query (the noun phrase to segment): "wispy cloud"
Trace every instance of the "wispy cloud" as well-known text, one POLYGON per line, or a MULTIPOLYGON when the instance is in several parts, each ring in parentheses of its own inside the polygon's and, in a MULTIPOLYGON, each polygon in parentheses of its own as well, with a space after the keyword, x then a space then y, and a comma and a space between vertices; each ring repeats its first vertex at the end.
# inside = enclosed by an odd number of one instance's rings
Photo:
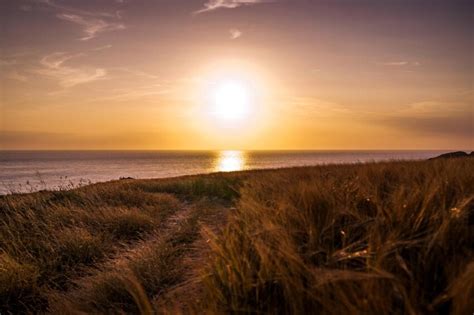
POLYGON ((78 68, 65 64, 72 59, 86 55, 82 53, 71 54, 60 52, 56 52, 46 56, 41 59, 40 64, 42 67, 34 71, 35 73, 49 77, 57 80, 60 86, 64 88, 68 88, 98 80, 106 78, 107 72, 106 70, 102 68, 78 68))
POLYGON ((389 62, 381 63, 382 65, 389 66, 404 66, 410 64, 406 61, 396 61, 392 62, 389 62))
POLYGON ((62 20, 77 24, 77 25, 81 26, 85 35, 79 39, 84 41, 94 38, 101 33, 113 31, 122 30, 126 28, 125 24, 121 22, 121 11, 117 10, 110 12, 99 12, 83 10, 77 8, 59 4, 52 0, 37 0, 37 2, 45 5, 57 11, 56 17, 62 20))
POLYGON ((124 72, 128 74, 131 74, 136 76, 139 77, 151 79, 158 79, 158 76, 154 74, 152 74, 139 70, 135 70, 124 67, 121 67, 113 69, 116 70, 124 72))
POLYGON ((237 29, 231 29, 229 30, 230 36, 230 38, 233 40, 238 38, 242 36, 243 32, 237 29))
POLYGON ((473 133, 473 122, 474 116, 472 110, 472 101, 467 98, 456 101, 427 101, 411 104, 406 108, 377 118, 383 125, 393 127, 397 129, 404 129, 421 134, 432 135, 454 135, 458 137, 472 137, 473 133))
POLYGON ((127 101, 147 98, 148 97, 152 97, 160 95, 166 95, 172 92, 172 90, 169 86, 157 83, 152 84, 148 85, 134 87, 133 89, 127 88, 113 90, 113 94, 94 99, 90 101, 127 101))
POLYGON ((18 81, 25 82, 28 80, 27 76, 24 75, 19 73, 18 71, 14 70, 10 72, 6 75, 7 80, 8 79, 14 80, 18 81))
POLYGON ((419 66, 420 64, 419 62, 415 61, 416 62, 404 61, 390 61, 388 62, 380 62, 377 64, 384 66, 392 66, 396 67, 407 66, 419 66))
POLYGON ((82 10, 77 8, 60 4, 52 0, 37 0, 36 2, 58 10, 58 11, 74 13, 75 14, 88 16, 99 17, 109 17, 111 18, 116 17, 116 12, 112 13, 108 12, 102 12, 82 10))
POLYGON ((310 119, 315 117, 311 115, 316 115, 318 117, 333 117, 337 116, 339 117, 346 116, 346 117, 353 114, 350 109, 338 103, 313 97, 303 97, 299 96, 297 97, 290 97, 285 103, 290 106, 291 110, 294 113, 310 119))
MULTIPOLYGON (((465 138, 472 138, 474 114, 472 110, 472 106, 474 94, 464 90, 464 94, 457 96, 455 100, 433 100, 407 104, 391 110, 383 111, 366 110, 356 109, 346 104, 335 103, 330 101, 309 97, 298 97, 290 99, 288 104, 291 104, 291 111, 285 114, 289 116, 295 114, 314 120, 315 115, 319 118, 331 118, 331 121, 346 121, 360 125, 377 126, 418 136, 453 136, 465 138)), ((284 107, 287 111, 290 107, 284 107)))
POLYGON ((85 34, 85 36, 81 37, 80 40, 87 40, 91 39, 95 37, 100 33, 105 32, 125 29, 125 25, 122 23, 108 22, 102 19, 90 18, 86 18, 82 16, 71 14, 62 13, 57 15, 59 19, 74 23, 79 25, 83 27, 83 31, 85 34))
POLYGON ((237 8, 241 6, 251 5, 263 3, 267 3, 274 2, 274 0, 208 0, 203 6, 205 7, 201 9, 194 12, 194 14, 198 14, 207 12, 215 10, 222 8, 226 8, 230 9, 237 8))
POLYGON ((17 59, 13 59, 15 58, 11 56, 9 57, 4 58, 6 59, 0 59, 0 71, 5 79, 10 80, 25 82, 28 80, 27 76, 21 73, 17 70, 21 65, 21 64, 17 59))
POLYGON ((2 148, 19 149, 27 147, 34 149, 54 148, 67 149, 75 149, 82 146, 86 143, 91 148, 103 149, 106 148, 112 149, 122 147, 126 144, 134 148, 152 147, 155 140, 162 138, 162 133, 150 132, 144 132, 129 130, 122 132, 117 132, 105 130, 101 132, 92 133, 81 130, 74 132, 47 132, 24 130, 1 130, 0 135, 0 142, 2 148))
POLYGON ((102 46, 95 48, 91 49, 91 51, 100 51, 111 48, 113 46, 109 44, 107 45, 102 46))
POLYGON ((161 79, 158 75, 146 72, 138 69, 123 67, 108 68, 108 78, 113 79, 115 83, 113 88, 104 92, 102 96, 95 98, 89 99, 90 102, 103 101, 115 101, 122 102, 122 101, 154 99, 158 96, 163 96, 168 95, 173 92, 176 82, 161 79))

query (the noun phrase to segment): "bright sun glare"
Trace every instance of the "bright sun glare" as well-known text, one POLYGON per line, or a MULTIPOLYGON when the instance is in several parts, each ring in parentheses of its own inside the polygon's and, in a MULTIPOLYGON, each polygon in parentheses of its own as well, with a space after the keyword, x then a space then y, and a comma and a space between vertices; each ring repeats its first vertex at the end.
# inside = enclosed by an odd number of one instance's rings
POLYGON ((229 80, 217 84, 213 93, 212 102, 213 100, 214 112, 215 116, 219 119, 226 120, 238 120, 244 118, 249 114, 250 108, 250 92, 243 82, 229 80))

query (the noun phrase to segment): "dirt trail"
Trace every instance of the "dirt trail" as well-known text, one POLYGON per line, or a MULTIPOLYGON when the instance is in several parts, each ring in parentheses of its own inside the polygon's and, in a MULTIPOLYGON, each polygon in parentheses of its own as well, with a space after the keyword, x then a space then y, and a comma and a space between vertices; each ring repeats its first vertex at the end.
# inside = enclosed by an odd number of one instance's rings
MULTIPOLYGON (((157 228, 143 239, 126 245, 119 249, 108 259, 96 265, 91 269, 92 273, 88 273, 85 277, 93 276, 96 273, 103 272, 117 267, 126 262, 131 257, 139 253, 140 251, 154 243, 158 242, 172 233, 177 225, 188 218, 192 210, 192 205, 188 203, 183 203, 177 211, 161 222, 157 228)), ((73 281, 81 281, 77 279, 73 281)))
POLYGON ((168 314, 182 314, 195 313, 199 311, 196 307, 201 304, 200 302, 203 296, 203 288, 202 277, 210 251, 209 246, 208 231, 218 236, 225 226, 230 212, 234 208, 227 206, 219 205, 214 207, 206 216, 202 217, 199 223, 199 237, 189 246, 189 250, 185 252, 180 262, 184 271, 181 280, 175 285, 153 299, 153 303, 158 311, 168 314))
POLYGON ((132 257, 154 244, 162 241, 167 238, 175 232, 180 223, 188 219, 193 211, 193 205, 188 203, 183 203, 181 207, 177 211, 162 222, 155 230, 142 240, 126 247, 118 252, 110 259, 102 264, 104 266, 98 268, 103 271, 107 269, 107 266, 113 267, 125 262, 132 257))
MULTIPOLYGON (((168 245, 178 241, 184 234, 190 241, 184 241, 185 245, 179 245, 173 266, 168 266, 170 274, 176 274, 170 287, 165 286, 157 293, 146 292, 154 309, 161 313, 170 313, 170 310, 181 313, 192 308, 199 300, 202 295, 202 284, 200 280, 209 250, 202 229, 206 228, 216 233, 224 226, 229 212, 229 208, 215 203, 207 202, 198 202, 196 203, 183 203, 179 210, 170 216, 152 233, 142 240, 119 249, 111 258, 88 269, 82 277, 71 280, 75 288, 67 292, 53 292, 51 301, 53 306, 50 310, 53 314, 57 310, 73 309, 79 305, 83 292, 92 291, 94 286, 108 274, 126 273, 130 263, 147 257, 152 252, 161 252, 156 249, 171 247, 175 245, 168 245)), ((158 275, 166 272, 156 269, 158 275)))

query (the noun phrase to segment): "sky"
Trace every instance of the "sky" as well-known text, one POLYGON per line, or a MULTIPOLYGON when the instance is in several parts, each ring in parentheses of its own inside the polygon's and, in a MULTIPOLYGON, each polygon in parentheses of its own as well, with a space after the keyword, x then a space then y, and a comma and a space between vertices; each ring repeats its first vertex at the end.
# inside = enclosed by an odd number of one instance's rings
POLYGON ((124 149, 209 150, 234 149, 264 150, 447 149, 474 149, 474 2, 454 0, 129 0, 4 0, 0 2, 0 149, 124 149), (221 102, 228 117, 215 112, 221 102))

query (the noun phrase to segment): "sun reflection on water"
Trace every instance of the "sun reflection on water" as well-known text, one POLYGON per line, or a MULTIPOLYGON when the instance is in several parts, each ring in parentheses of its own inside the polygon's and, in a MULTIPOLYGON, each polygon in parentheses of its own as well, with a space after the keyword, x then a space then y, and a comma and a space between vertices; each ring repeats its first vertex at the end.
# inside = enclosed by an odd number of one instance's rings
POLYGON ((220 151, 216 161, 215 167, 215 171, 220 172, 227 172, 243 170, 246 163, 246 159, 244 151, 220 151))

